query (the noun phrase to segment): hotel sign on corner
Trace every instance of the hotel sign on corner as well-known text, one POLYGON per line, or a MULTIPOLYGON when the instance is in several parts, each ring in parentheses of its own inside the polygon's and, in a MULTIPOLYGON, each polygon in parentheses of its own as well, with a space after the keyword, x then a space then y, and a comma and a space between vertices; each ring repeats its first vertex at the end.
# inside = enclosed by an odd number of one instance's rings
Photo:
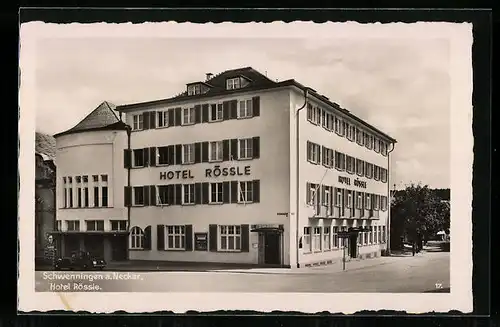
MULTIPOLYGON (((205 178, 217 178, 221 176, 225 177, 228 176, 247 176, 251 175, 251 166, 237 167, 224 167, 222 168, 218 165, 216 165, 212 168, 205 168, 205 178)), ((160 180, 183 179, 193 179, 194 177, 191 170, 187 169, 188 170, 180 170, 164 172, 160 172, 160 180)))
MULTIPOLYGON (((359 180, 357 177, 355 180, 354 178, 353 184, 354 186, 362 188, 367 188, 367 184, 366 181, 359 180)), ((338 182, 342 184, 349 185, 351 185, 351 178, 342 176, 339 176, 338 178, 338 182)))

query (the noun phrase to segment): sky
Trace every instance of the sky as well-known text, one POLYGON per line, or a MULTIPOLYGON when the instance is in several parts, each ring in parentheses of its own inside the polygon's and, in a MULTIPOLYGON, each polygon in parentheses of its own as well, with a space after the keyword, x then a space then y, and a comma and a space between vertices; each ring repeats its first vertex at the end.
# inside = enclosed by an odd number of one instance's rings
POLYGON ((36 118, 37 131, 50 134, 61 132, 72 127, 105 100, 117 105, 172 97, 185 90, 185 83, 203 80, 206 72, 216 74, 225 70, 250 66, 277 81, 293 79, 314 89, 391 136, 398 141, 392 156, 391 180, 399 187, 412 182, 425 184, 438 188, 450 188, 450 91, 449 58, 450 46, 448 39, 430 37, 373 39, 327 38, 166 38, 47 38, 37 43, 36 62, 37 113, 36 118))

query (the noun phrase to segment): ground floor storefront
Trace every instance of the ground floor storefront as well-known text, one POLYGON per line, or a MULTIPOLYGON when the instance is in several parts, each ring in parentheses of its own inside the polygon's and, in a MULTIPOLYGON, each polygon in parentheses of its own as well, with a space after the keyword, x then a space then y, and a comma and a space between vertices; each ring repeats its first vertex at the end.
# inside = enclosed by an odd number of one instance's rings
POLYGON ((54 234, 57 251, 62 257, 71 256, 72 252, 85 251, 96 257, 102 258, 108 262, 115 261, 122 261, 127 260, 127 244, 128 240, 127 233, 76 233, 69 232, 65 233, 54 234))

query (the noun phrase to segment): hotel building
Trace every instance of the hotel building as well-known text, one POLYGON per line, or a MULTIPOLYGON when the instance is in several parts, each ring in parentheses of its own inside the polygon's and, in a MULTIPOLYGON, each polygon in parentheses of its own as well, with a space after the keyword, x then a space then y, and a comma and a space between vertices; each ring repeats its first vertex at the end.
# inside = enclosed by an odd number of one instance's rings
MULTIPOLYGON (((274 82, 252 68, 248 67, 207 76, 203 80, 187 84, 184 92, 172 98, 118 106, 117 131, 111 146, 104 146, 97 135, 111 134, 111 130, 91 132, 96 136, 65 136, 74 139, 68 147, 79 154, 66 154, 70 167, 81 165, 87 169, 68 169, 58 177, 59 193, 69 182, 62 179, 86 174, 90 176, 107 174, 108 196, 113 203, 108 211, 79 217, 81 223, 86 219, 104 221, 104 231, 114 231, 109 222, 121 220, 128 235, 128 258, 132 260, 239 263, 291 267, 299 267, 342 260, 344 252, 351 257, 377 256, 387 248, 388 233, 389 155, 397 141, 313 90, 293 80, 274 82), (339 238, 343 231, 349 231, 349 239, 339 238), (89 164, 77 163, 70 160, 86 160, 89 164), (131 130, 122 130, 125 123, 131 130)), ((59 214, 58 220, 70 219, 59 214)))

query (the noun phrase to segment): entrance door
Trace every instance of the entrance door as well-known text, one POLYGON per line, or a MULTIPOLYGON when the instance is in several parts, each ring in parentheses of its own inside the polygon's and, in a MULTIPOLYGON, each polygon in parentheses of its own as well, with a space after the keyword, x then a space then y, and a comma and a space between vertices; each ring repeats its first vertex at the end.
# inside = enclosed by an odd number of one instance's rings
POLYGON ((85 250, 89 252, 90 252, 90 254, 96 257, 103 258, 104 258, 104 239, 102 235, 86 235, 84 242, 85 242, 85 250))
POLYGON ((265 249, 264 253, 265 261, 264 259, 265 264, 280 264, 280 246, 279 242, 280 238, 280 234, 271 232, 267 232, 269 233, 265 233, 265 249))
POLYGON ((127 237, 125 236, 115 236, 111 238, 112 258, 113 261, 123 261, 127 259, 127 237))
POLYGON ((349 254, 351 258, 356 258, 357 256, 357 248, 358 250, 357 243, 357 234, 353 235, 350 235, 349 240, 349 254))

